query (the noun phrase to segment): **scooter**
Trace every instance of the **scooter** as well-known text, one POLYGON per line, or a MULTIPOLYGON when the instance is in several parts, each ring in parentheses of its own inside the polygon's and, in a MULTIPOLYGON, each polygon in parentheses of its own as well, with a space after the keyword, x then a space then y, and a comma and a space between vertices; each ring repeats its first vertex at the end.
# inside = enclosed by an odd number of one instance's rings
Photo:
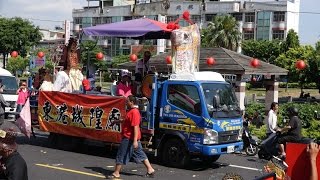
POLYGON ((242 138, 244 146, 243 149, 248 156, 255 156, 258 152, 259 146, 257 141, 253 139, 251 135, 248 127, 248 124, 245 120, 243 123, 244 130, 243 131, 242 138))
MULTIPOLYGON (((279 155, 279 149, 278 138, 280 137, 281 133, 282 132, 278 132, 271 134, 268 138, 262 141, 259 147, 258 156, 261 159, 270 160, 274 157, 280 156, 279 155)), ((314 139, 303 137, 299 140, 295 141, 295 143, 309 144, 310 143, 314 141, 312 140, 314 139)))

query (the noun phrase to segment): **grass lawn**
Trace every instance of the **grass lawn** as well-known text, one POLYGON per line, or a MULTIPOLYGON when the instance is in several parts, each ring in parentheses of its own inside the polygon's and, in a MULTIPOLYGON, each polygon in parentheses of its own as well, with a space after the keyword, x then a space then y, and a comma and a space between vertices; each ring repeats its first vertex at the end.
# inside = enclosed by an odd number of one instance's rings
MULTIPOLYGON (((287 92, 286 89, 287 88, 279 88, 279 97, 284 97, 291 96, 297 98, 301 95, 300 94, 301 90, 297 88, 288 88, 287 92)), ((256 94, 258 96, 265 96, 266 91, 265 88, 253 88, 249 90, 246 90, 246 96, 252 97, 252 94, 256 94)), ((319 90, 317 89, 304 89, 303 91, 306 93, 310 93, 310 95, 315 97, 320 98, 319 90)))

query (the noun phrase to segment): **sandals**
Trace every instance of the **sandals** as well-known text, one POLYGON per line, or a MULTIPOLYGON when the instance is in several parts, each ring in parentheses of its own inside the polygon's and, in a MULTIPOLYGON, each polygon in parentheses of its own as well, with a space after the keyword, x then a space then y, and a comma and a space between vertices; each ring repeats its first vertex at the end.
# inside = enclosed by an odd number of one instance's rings
POLYGON ((142 177, 149 178, 154 178, 155 176, 155 172, 149 173, 148 172, 142 177))
POLYGON ((108 174, 107 179, 120 179, 120 176, 116 176, 113 174, 109 175, 108 174))

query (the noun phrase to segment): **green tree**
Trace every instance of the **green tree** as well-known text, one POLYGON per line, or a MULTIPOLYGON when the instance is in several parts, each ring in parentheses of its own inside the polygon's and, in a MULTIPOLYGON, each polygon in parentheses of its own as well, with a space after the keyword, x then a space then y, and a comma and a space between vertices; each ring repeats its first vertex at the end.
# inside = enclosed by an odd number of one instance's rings
POLYGON ((5 68, 5 59, 8 54, 13 51, 18 51, 19 53, 22 57, 26 57, 29 50, 40 41, 42 36, 39 30, 39 27, 35 27, 30 21, 20 18, 17 17, 13 18, 0 18, 0 51, 3 55, 3 63, 5 68))
POLYGON ((315 51, 313 47, 309 46, 300 46, 296 48, 291 48, 286 52, 280 55, 275 61, 276 65, 286 69, 289 70, 289 78, 288 78, 290 82, 299 82, 302 88, 305 83, 312 82, 313 80, 312 76, 308 75, 310 74, 310 63, 314 57, 314 53, 315 51), (295 65, 296 61, 298 60, 304 60, 306 64, 306 68, 302 70, 298 70, 295 65))
POLYGON ((80 46, 81 52, 81 63, 86 66, 88 58, 89 57, 89 66, 94 66, 101 69, 102 68, 106 65, 106 62, 102 62, 102 61, 97 59, 96 56, 97 53, 102 52, 103 54, 103 51, 101 47, 97 45, 97 42, 95 41, 83 41, 80 46), (89 56, 88 55, 89 53, 89 56))
POLYGON ((261 40, 257 41, 253 40, 249 40, 242 42, 242 50, 243 54, 244 54, 251 57, 257 58, 260 60, 274 64, 275 59, 281 54, 281 41, 277 40, 270 41, 266 40, 261 40))
POLYGON ((202 41, 201 43, 203 47, 221 47, 232 50, 236 50, 240 44, 241 36, 241 34, 238 27, 238 24, 235 18, 229 15, 226 15, 222 16, 215 16, 215 18, 208 24, 207 28, 203 29, 202 32, 202 41))
POLYGON ((285 53, 287 51, 291 48, 298 48, 300 45, 298 34, 292 29, 290 29, 287 35, 286 39, 282 45, 282 49, 285 53))
POLYGON ((15 76, 17 73, 17 71, 24 71, 26 67, 27 65, 28 67, 29 61, 27 58, 24 58, 20 56, 19 56, 15 58, 12 58, 14 57, 9 58, 8 62, 7 69, 8 70, 14 74, 15 76))

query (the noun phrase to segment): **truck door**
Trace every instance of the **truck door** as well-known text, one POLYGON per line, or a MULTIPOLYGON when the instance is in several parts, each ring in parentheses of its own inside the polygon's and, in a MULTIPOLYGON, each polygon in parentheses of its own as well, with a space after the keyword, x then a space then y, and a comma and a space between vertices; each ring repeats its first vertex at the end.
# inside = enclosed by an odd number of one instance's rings
MULTIPOLYGON (((194 134, 191 132, 195 132, 199 131, 199 127, 203 127, 202 114, 201 100, 199 95, 200 91, 199 86, 195 83, 187 83, 183 84, 174 82, 171 82, 167 84, 166 83, 163 94, 165 96, 162 100, 162 106, 163 110, 160 125, 162 128, 176 131, 180 131, 185 137, 186 140, 190 139, 190 134, 194 134)), ((199 134, 199 136, 193 138, 192 142, 200 142, 201 138, 199 134)))

